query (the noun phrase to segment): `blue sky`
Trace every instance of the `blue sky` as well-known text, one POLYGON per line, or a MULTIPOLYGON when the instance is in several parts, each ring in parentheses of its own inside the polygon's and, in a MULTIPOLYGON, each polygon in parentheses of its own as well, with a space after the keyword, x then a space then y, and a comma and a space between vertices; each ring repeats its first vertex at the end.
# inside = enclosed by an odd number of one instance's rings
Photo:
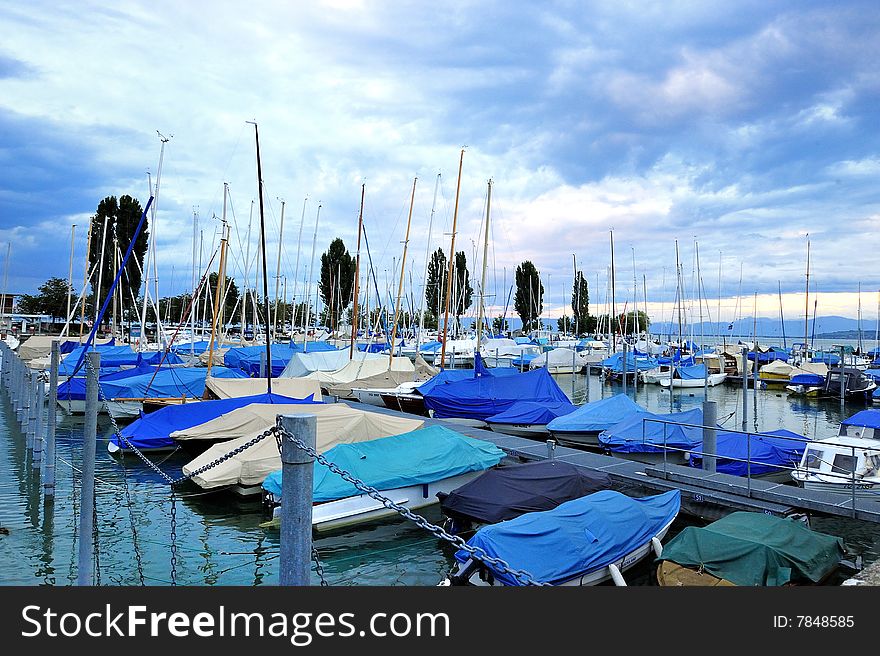
POLYGON ((60 3, 12 0, 0 6, 0 164, 0 265, 6 270, 6 243, 12 243, 7 290, 31 293, 50 276, 66 278, 74 223, 74 287, 81 290, 87 221, 104 196, 131 194, 145 204, 158 170, 161 132, 166 138, 155 230, 160 296, 189 289, 193 266, 193 218, 195 213, 205 264, 216 245, 225 182, 229 184, 228 219, 232 225, 231 273, 243 287, 246 253, 256 254, 258 211, 253 119, 259 124, 270 284, 273 294, 283 199, 284 213, 280 275, 301 295, 307 276, 318 204, 317 256, 339 235, 354 252, 361 185, 365 185, 364 221, 380 288, 395 287, 413 181, 418 177, 405 279, 420 285, 426 247, 449 249, 460 151, 464 149, 455 250, 464 250, 478 280, 488 178, 493 180, 487 293, 490 305, 503 306, 516 264, 530 258, 544 277, 546 313, 556 316, 571 287, 573 254, 588 278, 595 306, 607 303, 611 231, 615 240, 616 304, 648 301, 651 316, 668 319, 675 292, 676 239, 690 311, 697 313, 696 248, 708 312, 727 320, 752 314, 777 317, 780 285, 786 315, 803 316, 807 233, 811 244, 811 298, 820 313, 856 317, 860 283, 863 317, 876 318, 880 280, 875 254, 880 213, 880 15, 875 2, 376 2, 345 0, 306 3, 276 2, 102 2, 60 3), (437 173, 442 175, 429 242, 428 227, 437 173))

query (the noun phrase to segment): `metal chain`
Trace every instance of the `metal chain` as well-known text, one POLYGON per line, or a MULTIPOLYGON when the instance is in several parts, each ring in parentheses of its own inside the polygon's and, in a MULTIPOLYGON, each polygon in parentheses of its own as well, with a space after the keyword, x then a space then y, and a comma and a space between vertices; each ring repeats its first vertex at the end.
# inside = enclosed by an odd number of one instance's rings
POLYGON ((195 477, 213 468, 248 449, 271 435, 275 432, 275 428, 271 427, 265 431, 240 446, 209 463, 179 478, 173 480, 169 478, 169 483, 172 487, 195 477))
POLYGON ((138 535, 133 510, 128 481, 127 469, 123 457, 120 461, 123 473, 123 478, 124 490, 129 516, 132 533, 133 547, 136 560, 136 565, 139 581, 141 586, 145 586, 144 572, 142 558, 140 551, 138 535))
POLYGON ((315 568, 320 580, 320 585, 325 587, 330 586, 325 579, 323 567, 318 554, 317 550, 313 545, 312 550, 312 558, 315 564, 315 568))
POLYGON ((273 430, 284 435, 301 449, 330 470, 387 508, 395 511, 430 532, 437 537, 450 542, 460 549, 466 551, 470 556, 496 568, 502 572, 510 574, 521 582, 528 585, 543 586, 548 584, 537 581, 527 571, 514 569, 503 559, 491 556, 482 548, 469 545, 460 537, 449 533, 441 527, 432 524, 422 517, 382 495, 377 489, 366 484, 328 460, 322 455, 302 442, 279 425, 276 425, 273 430))
POLYGON ((176 542, 176 497, 174 488, 172 485, 170 497, 171 507, 170 530, 170 549, 171 553, 170 562, 170 568, 171 586, 177 586, 177 568, 177 554, 178 548, 176 542))

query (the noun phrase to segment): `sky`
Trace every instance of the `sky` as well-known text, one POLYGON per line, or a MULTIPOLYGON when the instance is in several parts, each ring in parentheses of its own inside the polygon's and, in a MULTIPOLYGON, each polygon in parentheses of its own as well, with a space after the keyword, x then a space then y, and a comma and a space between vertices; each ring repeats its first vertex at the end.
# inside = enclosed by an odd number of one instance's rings
POLYGON ((670 320, 676 297, 711 320, 780 315, 802 318, 805 312, 876 320, 880 301, 880 271, 876 256, 880 221, 880 12, 872 1, 516 2, 422 2, 353 0, 232 2, 54 2, 10 0, 0 5, 0 271, 5 292, 32 293, 50 277, 71 278, 77 293, 83 286, 87 225, 102 198, 130 194, 144 204, 155 195, 150 227, 160 297, 186 292, 217 250, 223 213, 230 226, 228 271, 240 287, 257 284, 260 215, 256 147, 258 129, 269 293, 301 298, 317 275, 320 255, 337 236, 356 254, 361 195, 364 191, 362 273, 371 258, 381 294, 395 296, 411 209, 403 288, 420 300, 426 250, 443 249, 465 250, 474 282, 480 281, 490 178, 486 303, 490 314, 503 312, 517 265, 530 259, 540 272, 545 289, 544 316, 559 316, 569 299, 575 265, 590 284, 591 310, 645 308, 655 320, 670 320), (805 299, 808 243, 810 255, 810 297, 805 299), (610 294, 612 239, 615 285, 610 294))

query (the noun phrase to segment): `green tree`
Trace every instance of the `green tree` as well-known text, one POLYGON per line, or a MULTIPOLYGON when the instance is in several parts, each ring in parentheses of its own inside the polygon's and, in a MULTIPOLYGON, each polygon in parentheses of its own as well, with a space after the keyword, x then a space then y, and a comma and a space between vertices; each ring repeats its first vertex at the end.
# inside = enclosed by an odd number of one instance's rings
MULTIPOLYGON (((88 257, 90 269, 99 262, 103 249, 104 259, 92 277, 92 294, 96 295, 100 274, 101 282, 99 311, 107 296, 111 285, 117 273, 117 269, 131 242, 143 212, 141 205, 136 199, 128 195, 123 195, 118 199, 114 196, 109 196, 100 201, 95 214, 90 221, 90 245, 88 257), (103 232, 106 218, 106 236, 103 232)), ((132 255, 125 267, 123 275, 120 280, 122 311, 132 308, 132 298, 139 296, 142 279, 140 269, 144 267, 144 258, 148 242, 148 221, 146 218, 144 224, 134 243, 132 255)), ((106 315, 105 320, 109 321, 110 317, 106 315)))
POLYGON ((588 332, 589 318, 589 289, 587 281, 584 277, 582 271, 578 271, 575 277, 572 290, 571 305, 573 314, 571 332, 577 331, 578 334, 584 334, 588 332))
MULTIPOLYGON (((235 282, 231 277, 225 275, 223 294, 225 298, 225 302, 220 309, 222 321, 218 321, 218 326, 224 325, 237 317, 241 316, 241 307, 235 308, 239 298, 239 291, 235 282), (236 317, 232 317, 235 310, 236 317)), ((209 313, 213 312, 214 302, 214 295, 217 291, 218 272, 213 272, 209 274, 208 283, 210 291, 211 301, 208 309, 209 313)), ((258 307, 261 312, 263 308, 262 303, 258 300, 258 307)), ((210 321, 210 314, 207 319, 210 321)), ((265 320, 261 317, 261 321, 265 320)))
POLYGON ((444 300, 446 292, 446 284, 448 273, 448 264, 443 249, 439 248, 431 254, 429 262, 425 289, 426 313, 430 313, 436 319, 445 313, 444 300))
POLYGON ((467 261, 464 251, 456 252, 453 268, 453 290, 455 303, 452 307, 456 320, 456 324, 460 325, 460 316, 471 306, 473 299, 473 289, 470 282, 469 272, 467 268, 467 261))
POLYGON ((573 334, 575 330, 575 320, 568 316, 564 316, 556 320, 557 326, 558 331, 565 333, 569 333, 573 334))
POLYGON ((492 322, 492 326, 493 334, 504 334, 510 330, 508 322, 505 318, 499 316, 494 318, 492 322))
POLYGON ((527 260, 518 265, 515 274, 515 280, 516 290, 514 298, 514 308, 521 319, 523 326, 522 331, 526 333, 540 327, 541 323, 537 320, 543 310, 543 297, 544 289, 540 279, 540 274, 532 262, 527 260))
POLYGON ((621 329, 625 330, 629 335, 635 332, 643 332, 647 330, 651 323, 649 317, 645 312, 640 310, 637 313, 632 311, 620 314, 619 318, 621 329), (638 321, 638 327, 636 327, 636 321, 638 321))
POLYGON ((342 239, 336 238, 331 243, 328 249, 321 257, 321 263, 319 289, 325 308, 322 314, 330 327, 335 328, 339 326, 339 318, 350 303, 354 282, 356 262, 346 248, 342 239))
POLYGON ((70 298, 70 306, 72 310, 77 299, 75 294, 69 294, 68 282, 60 278, 52 277, 40 286, 36 295, 21 295, 18 304, 19 311, 25 314, 38 314, 47 315, 53 318, 67 319, 68 298, 70 298))

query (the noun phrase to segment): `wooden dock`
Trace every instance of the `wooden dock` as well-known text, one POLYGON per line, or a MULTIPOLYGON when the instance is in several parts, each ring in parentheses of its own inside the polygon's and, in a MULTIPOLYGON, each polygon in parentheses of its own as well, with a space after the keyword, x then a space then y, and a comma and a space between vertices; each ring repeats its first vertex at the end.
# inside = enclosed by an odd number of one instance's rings
MULTIPOLYGON (((806 489, 793 485, 776 483, 721 473, 715 473, 692 467, 672 464, 651 465, 590 451, 557 445, 551 450, 547 443, 436 419, 424 418, 427 425, 439 424, 468 436, 494 443, 511 457, 523 461, 543 460, 552 457, 592 471, 600 471, 609 475, 616 490, 636 496, 655 494, 674 489, 680 490, 682 511, 708 521, 713 521, 733 511, 763 512, 778 516, 788 516, 802 513, 846 517, 880 524, 880 501, 806 489)), ((413 418, 411 414, 345 400, 346 404, 365 410, 413 418)))

